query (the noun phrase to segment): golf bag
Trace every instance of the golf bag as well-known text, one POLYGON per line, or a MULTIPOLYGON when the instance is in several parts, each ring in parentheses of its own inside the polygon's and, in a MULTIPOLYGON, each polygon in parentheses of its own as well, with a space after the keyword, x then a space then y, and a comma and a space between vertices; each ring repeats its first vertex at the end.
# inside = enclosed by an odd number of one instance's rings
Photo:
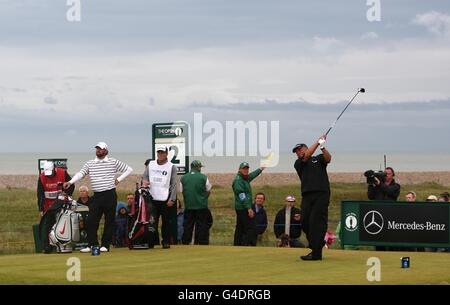
POLYGON ((155 239, 155 234, 157 234, 154 212, 154 207, 152 202, 152 198, 148 188, 141 188, 136 191, 136 198, 137 198, 130 208, 128 226, 129 224, 128 233, 128 243, 129 249, 144 249, 153 248, 155 239))
POLYGON ((72 252, 72 242, 78 242, 80 239, 80 224, 81 214, 76 212, 77 204, 73 199, 66 195, 60 195, 54 204, 61 207, 56 215, 56 221, 51 230, 49 234, 49 240, 50 244, 56 247, 58 253, 68 253, 72 252))

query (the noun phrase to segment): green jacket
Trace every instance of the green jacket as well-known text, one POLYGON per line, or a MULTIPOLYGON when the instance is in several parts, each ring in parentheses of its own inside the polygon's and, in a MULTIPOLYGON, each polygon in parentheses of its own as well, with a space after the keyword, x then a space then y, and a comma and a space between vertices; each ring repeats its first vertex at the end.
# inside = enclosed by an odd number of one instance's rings
POLYGON ((195 169, 192 169, 191 172, 187 173, 181 177, 182 191, 185 205, 185 209, 190 210, 195 210, 208 208, 208 195, 206 189, 207 176, 195 169))
POLYGON ((232 188, 234 193, 235 201, 235 209, 238 210, 250 209, 253 200, 252 196, 252 192, 250 184, 251 181, 261 174, 262 170, 258 169, 250 173, 249 172, 248 180, 245 180, 240 172, 235 176, 232 184, 232 188))

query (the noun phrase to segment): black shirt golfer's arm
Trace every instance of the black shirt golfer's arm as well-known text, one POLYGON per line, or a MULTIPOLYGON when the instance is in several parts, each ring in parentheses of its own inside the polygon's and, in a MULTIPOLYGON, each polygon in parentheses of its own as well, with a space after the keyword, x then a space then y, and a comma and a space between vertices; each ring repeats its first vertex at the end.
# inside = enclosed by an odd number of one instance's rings
POLYGON ((303 160, 306 161, 313 155, 317 148, 318 148, 319 144, 320 143, 316 142, 310 146, 306 151, 304 155, 303 160))
POLYGON ((332 158, 330 153, 329 152, 326 148, 323 148, 322 151, 324 158, 324 159, 326 163, 330 163, 331 159, 332 158))

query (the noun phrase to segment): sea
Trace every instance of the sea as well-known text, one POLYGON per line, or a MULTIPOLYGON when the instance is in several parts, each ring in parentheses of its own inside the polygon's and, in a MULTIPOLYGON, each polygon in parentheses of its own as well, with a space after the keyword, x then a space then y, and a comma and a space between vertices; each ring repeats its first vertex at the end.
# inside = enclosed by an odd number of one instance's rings
MULTIPOLYGON (((386 165, 392 167, 399 172, 432 171, 450 171, 450 152, 392 152, 388 153, 366 152, 338 152, 333 152, 332 161, 328 167, 328 172, 363 172, 369 169, 379 170, 384 168, 384 156, 386 156, 386 165)), ((38 159, 55 158, 68 158, 68 171, 71 175, 80 170, 85 162, 94 158, 94 153, 73 153, 38 152, 34 153, 0 153, 0 175, 32 175, 38 173, 38 159)), ((206 173, 235 173, 240 163, 244 161, 249 162, 251 167, 255 168, 261 166, 261 157, 220 157, 190 156, 190 161, 196 159, 201 160, 205 166, 202 171, 206 173)), ((151 154, 144 152, 116 152, 109 155, 124 162, 133 167, 135 175, 143 172, 145 160, 151 158, 151 154)), ((276 173, 294 173, 293 165, 296 159, 295 153, 282 152, 279 156, 279 161, 276 167, 268 167, 267 172, 276 173)))

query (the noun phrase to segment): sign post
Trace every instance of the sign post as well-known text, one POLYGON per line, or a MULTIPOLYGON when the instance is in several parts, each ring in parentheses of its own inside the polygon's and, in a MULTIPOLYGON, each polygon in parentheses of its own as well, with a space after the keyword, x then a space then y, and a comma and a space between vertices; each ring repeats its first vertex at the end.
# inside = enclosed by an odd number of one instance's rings
POLYGON ((44 159, 38 159, 38 170, 40 175, 43 169, 43 166, 46 161, 52 161, 54 164, 55 168, 62 168, 67 170, 67 158, 48 158, 44 159))
POLYGON ((165 145, 168 149, 168 158, 177 168, 177 174, 181 175, 189 172, 189 156, 187 156, 189 144, 188 140, 189 130, 189 125, 184 122, 177 122, 175 123, 156 123, 152 125, 152 137, 153 157, 156 161, 156 145, 165 145))

